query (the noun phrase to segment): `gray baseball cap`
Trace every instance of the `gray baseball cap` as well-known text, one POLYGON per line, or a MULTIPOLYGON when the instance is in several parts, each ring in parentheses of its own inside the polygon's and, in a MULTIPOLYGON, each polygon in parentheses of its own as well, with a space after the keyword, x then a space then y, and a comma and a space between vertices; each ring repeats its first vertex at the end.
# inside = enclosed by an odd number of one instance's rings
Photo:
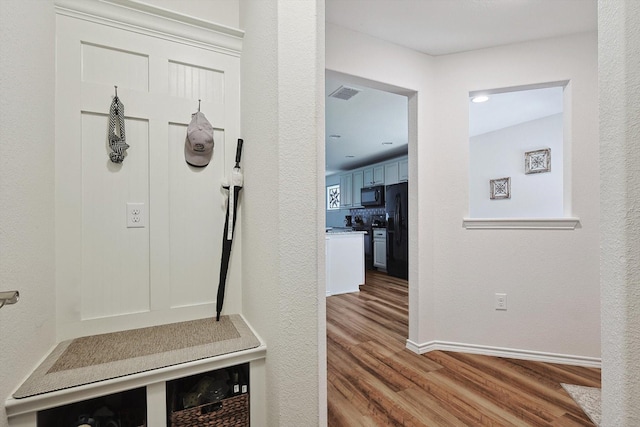
POLYGON ((187 136, 185 142, 185 159, 188 164, 197 167, 204 167, 208 165, 212 156, 214 147, 213 128, 202 112, 197 112, 192 115, 192 119, 187 129, 187 136))

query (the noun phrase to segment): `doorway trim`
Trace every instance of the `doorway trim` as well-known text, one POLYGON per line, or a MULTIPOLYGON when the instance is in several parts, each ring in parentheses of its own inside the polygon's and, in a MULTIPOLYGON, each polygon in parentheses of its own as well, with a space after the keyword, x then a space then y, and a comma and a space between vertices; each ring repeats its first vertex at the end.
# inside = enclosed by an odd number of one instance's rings
MULTIPOLYGON (((409 224, 409 230, 418 230, 418 202, 419 198, 418 161, 418 91, 346 73, 325 67, 325 73, 329 72, 337 74, 348 84, 359 85, 407 97, 408 119, 408 149, 409 224)), ((409 293, 408 326, 406 346, 409 350, 417 352, 409 337, 418 335, 419 323, 419 299, 418 246, 419 238, 409 238, 409 277, 408 281, 409 293)), ((324 285, 326 294, 326 283, 324 285)), ((419 234, 416 231, 413 235, 419 234)))

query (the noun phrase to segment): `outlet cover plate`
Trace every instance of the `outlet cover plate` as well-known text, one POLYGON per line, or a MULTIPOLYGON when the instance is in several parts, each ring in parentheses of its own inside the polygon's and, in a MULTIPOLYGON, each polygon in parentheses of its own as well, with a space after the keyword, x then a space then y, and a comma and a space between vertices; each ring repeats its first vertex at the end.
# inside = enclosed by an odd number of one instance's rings
POLYGON ((127 228, 142 228, 146 227, 145 203, 126 203, 126 212, 127 228))
POLYGON ((505 293, 496 293, 495 296, 494 302, 495 310, 507 310, 507 294, 505 293))

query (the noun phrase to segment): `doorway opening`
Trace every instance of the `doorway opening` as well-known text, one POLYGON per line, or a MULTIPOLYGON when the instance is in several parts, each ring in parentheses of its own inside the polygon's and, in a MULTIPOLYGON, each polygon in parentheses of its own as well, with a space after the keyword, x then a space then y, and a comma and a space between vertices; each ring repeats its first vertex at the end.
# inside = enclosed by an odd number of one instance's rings
MULTIPOLYGON (((325 220, 326 232, 347 232, 351 230, 364 230, 365 271, 405 280, 409 289, 410 255, 417 252, 417 243, 409 241, 410 223, 416 224, 417 206, 409 205, 409 200, 417 200, 417 183, 410 180, 410 171, 416 171, 415 147, 417 135, 416 92, 410 90, 326 69, 325 96, 325 183, 326 187, 325 220), (382 201, 376 202, 376 191, 382 192, 382 201)), ((330 258, 327 253, 327 296, 351 291, 358 292, 360 287, 335 289, 330 258)), ((364 273, 362 284, 367 285, 364 273)))

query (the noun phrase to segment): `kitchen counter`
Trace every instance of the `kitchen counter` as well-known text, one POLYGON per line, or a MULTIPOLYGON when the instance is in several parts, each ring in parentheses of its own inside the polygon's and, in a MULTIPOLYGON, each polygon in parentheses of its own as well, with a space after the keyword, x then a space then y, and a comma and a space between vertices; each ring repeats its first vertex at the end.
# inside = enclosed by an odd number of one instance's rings
POLYGON ((364 284, 364 273, 365 269, 364 258, 364 235, 368 233, 365 231, 356 231, 336 228, 331 230, 327 230, 325 238, 326 244, 326 296, 359 291, 359 285, 364 284))
POLYGON ((346 234, 367 234, 367 231, 355 231, 349 228, 332 228, 330 229, 326 229, 326 231, 327 235, 346 234))

